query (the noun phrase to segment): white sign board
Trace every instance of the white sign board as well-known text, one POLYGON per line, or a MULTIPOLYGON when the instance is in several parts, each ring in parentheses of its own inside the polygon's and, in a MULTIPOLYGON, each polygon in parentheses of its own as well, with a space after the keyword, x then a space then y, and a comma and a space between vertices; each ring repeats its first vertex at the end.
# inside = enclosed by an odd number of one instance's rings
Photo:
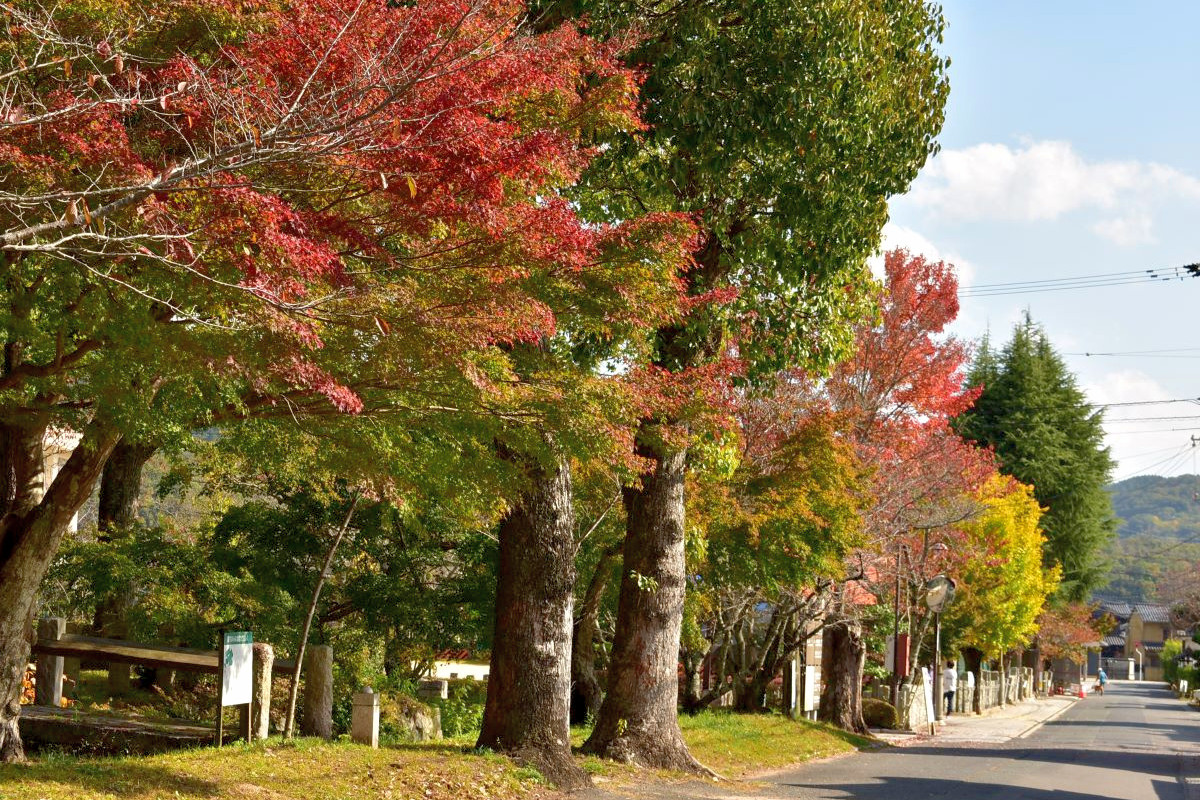
POLYGON ((249 631, 224 632, 222 639, 221 668, 222 683, 221 706, 250 704, 252 695, 253 651, 252 635, 249 631))
POLYGON ((818 704, 817 685, 820 679, 820 671, 818 667, 812 666, 805 666, 805 677, 803 687, 803 694, 801 700, 801 710, 805 712, 813 712, 817 710, 818 704))

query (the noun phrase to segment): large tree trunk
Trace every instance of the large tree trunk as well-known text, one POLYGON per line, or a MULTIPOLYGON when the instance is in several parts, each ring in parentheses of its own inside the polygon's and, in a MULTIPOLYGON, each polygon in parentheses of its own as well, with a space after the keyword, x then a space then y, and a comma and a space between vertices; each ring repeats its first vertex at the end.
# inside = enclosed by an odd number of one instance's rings
POLYGON ((686 452, 681 450, 665 455, 649 454, 657 466, 643 477, 641 488, 626 487, 624 494, 627 522, 623 569, 613 650, 608 671, 608 690, 592 734, 584 746, 585 751, 617 760, 655 767, 707 773, 688 751, 678 726, 679 650, 685 587, 684 528, 684 487, 686 452))
POLYGON ((548 471, 532 466, 528 471, 534 482, 500 524, 500 545, 495 630, 485 711, 478 746, 504 751, 538 768, 551 782, 568 788, 586 784, 589 780, 571 756, 569 717, 574 588, 574 522, 570 468, 563 462, 548 471))
POLYGON ((743 712, 762 712, 767 710, 766 695, 769 679, 764 678, 762 673, 756 672, 748 678, 735 684, 735 692, 734 703, 736 710, 743 712))
POLYGON ((98 527, 102 538, 118 538, 137 520, 143 468, 156 449, 153 445, 133 443, 122 441, 114 449, 105 465, 101 478, 98 502, 98 527))
MULTIPOLYGON (((81 441, 38 503, 19 490, 9 502, 11 510, 0 520, 0 762, 21 761, 24 756, 18 728, 22 682, 29 655, 26 627, 32 613, 36 594, 72 517, 88 498, 106 459, 120 437, 116 432, 94 421, 86 428, 81 441)), ((0 464, 0 470, 13 474, 12 462, 0 464)), ((30 453, 26 451, 16 453, 18 459, 30 462, 30 453)), ((36 452, 41 455, 41 435, 37 437, 36 452)))
MULTIPOLYGON (((98 503, 98 530, 100 541, 111 541, 126 538, 137 517, 143 467, 156 450, 154 446, 121 441, 113 450, 106 462, 101 476, 98 503)), ((95 617, 96 636, 123 639, 128 635, 127 619, 130 600, 128 593, 119 591, 107 594, 98 600, 95 617)), ((126 664, 109 664, 108 685, 110 691, 119 694, 130 689, 130 667, 126 664)))
POLYGON ((860 625, 854 621, 841 621, 827 625, 824 632, 822 662, 822 679, 824 690, 821 696, 818 712, 819 720, 849 731, 866 734, 868 730, 862 715, 862 700, 861 696, 862 676, 865 660, 865 649, 860 625))
POLYGON ((571 693, 570 724, 581 724, 598 714, 603 698, 603 688, 596 674, 596 642, 599 636, 599 617, 602 601, 612 573, 612 562, 620 552, 620 547, 614 546, 604 550, 589 582, 580 611, 580 615, 574 626, 571 666, 571 693))
POLYGON ((0 521, 10 514, 19 516, 28 513, 38 502, 42 493, 44 463, 43 442, 46 431, 45 420, 25 420, 23 424, 0 423, 0 521))
POLYGON ((976 648, 964 647, 961 651, 965 664, 966 671, 973 674, 975 687, 972 698, 972 711, 977 714, 982 712, 982 677, 981 673, 982 661, 982 652, 976 648))

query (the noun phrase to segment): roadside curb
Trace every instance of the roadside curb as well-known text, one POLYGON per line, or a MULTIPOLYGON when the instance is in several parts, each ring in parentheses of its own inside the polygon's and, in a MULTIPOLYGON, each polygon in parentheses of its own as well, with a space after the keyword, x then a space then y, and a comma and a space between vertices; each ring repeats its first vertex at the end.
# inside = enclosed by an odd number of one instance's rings
POLYGON ((1059 709, 1043 719, 1037 721, 1013 738, 1017 739, 1024 739, 1046 724, 1053 721, 1063 714, 1067 710, 1073 707, 1078 698, 1073 701, 1075 702, 1066 703, 1059 709))

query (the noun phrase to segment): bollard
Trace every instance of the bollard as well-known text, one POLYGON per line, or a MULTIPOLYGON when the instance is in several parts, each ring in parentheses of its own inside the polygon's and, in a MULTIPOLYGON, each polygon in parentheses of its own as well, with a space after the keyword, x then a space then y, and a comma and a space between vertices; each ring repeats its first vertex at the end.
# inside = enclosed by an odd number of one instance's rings
POLYGON ((375 748, 379 747, 380 705, 380 695, 374 691, 368 686, 352 696, 351 738, 355 742, 375 748))
POLYGON ((253 645, 253 676, 251 731, 252 739, 265 739, 269 736, 272 689, 272 674, 274 658, 274 651, 272 645, 255 641, 253 645))

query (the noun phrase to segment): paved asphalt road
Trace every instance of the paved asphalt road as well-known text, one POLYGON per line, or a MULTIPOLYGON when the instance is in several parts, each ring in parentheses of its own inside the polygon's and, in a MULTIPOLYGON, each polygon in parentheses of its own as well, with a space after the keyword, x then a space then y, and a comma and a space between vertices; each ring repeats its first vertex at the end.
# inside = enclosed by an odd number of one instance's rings
POLYGON ((1062 715, 1027 736, 1004 743, 935 743, 883 750, 811 765, 769 777, 760 797, 809 799, 824 798, 855 798, 859 800, 915 800, 919 798, 951 798, 955 800, 1081 800, 1101 797, 1116 800, 1200 800, 1200 714, 1173 697, 1161 684, 1112 683, 1103 697, 1093 695, 1076 703, 1062 715))

